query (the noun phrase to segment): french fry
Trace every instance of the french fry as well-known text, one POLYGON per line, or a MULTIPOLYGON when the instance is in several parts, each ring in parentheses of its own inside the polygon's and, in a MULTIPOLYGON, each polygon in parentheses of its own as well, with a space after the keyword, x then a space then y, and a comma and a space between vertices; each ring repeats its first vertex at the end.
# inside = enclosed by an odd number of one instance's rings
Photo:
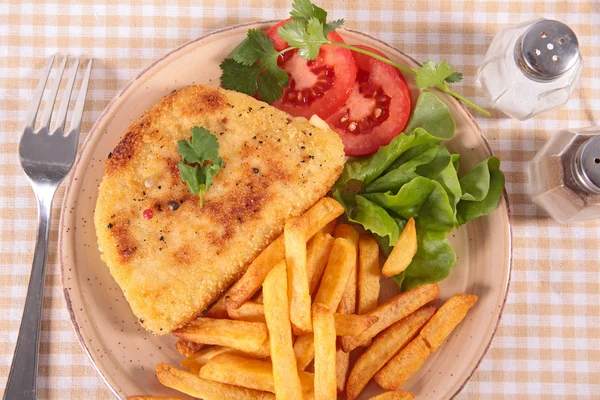
MULTIPOLYGON (((338 313, 347 314, 354 314, 356 310, 357 273, 357 261, 359 234, 352 226, 345 224, 340 224, 335 227, 334 235, 335 239, 341 237, 349 240, 352 245, 354 252, 354 264, 351 269, 345 289, 337 309, 338 313)), ((339 348, 337 355, 336 371, 338 379, 338 390, 342 392, 344 391, 346 379, 349 371, 349 355, 339 348)), ((342 344, 346 340, 343 336, 341 339, 342 344)))
POLYGON ((311 297, 309 293, 309 287, 307 270, 306 265, 307 260, 306 247, 307 240, 305 231, 307 227, 302 222, 299 218, 292 218, 286 222, 284 230, 286 261, 287 266, 288 296, 291 322, 295 332, 302 333, 310 332, 312 330, 311 315, 311 297))
POLYGON ((199 318, 190 323, 186 326, 173 332, 174 336, 198 343, 230 347, 240 350, 250 352, 260 349, 268 337, 267 327, 265 323, 229 320, 223 319, 199 318))
POLYGON ((292 344, 292 336, 287 295, 287 282, 285 262, 281 262, 269 273, 263 284, 263 294, 265 317, 269 333, 273 370, 274 390, 278 399, 302 400, 302 389, 297 367, 296 360, 292 344))
MULTIPOLYGON (((240 307, 236 309, 230 307, 226 308, 230 318, 235 320, 239 320, 253 322, 265 322, 264 313, 264 305, 249 300, 243 303, 240 307)), ((225 303, 229 304, 229 300, 225 303)))
POLYGON ((303 214, 299 217, 301 225, 305 228, 305 237, 307 241, 319 231, 333 221, 344 212, 344 207, 332 198, 328 197, 322 197, 319 201, 303 214))
POLYGON ((408 267, 418 250, 417 237, 414 218, 411 217, 408 221, 399 237, 397 244, 394 247, 384 264, 382 271, 382 275, 385 277, 390 277, 398 274, 405 270, 408 267))
POLYGON ((187 340, 181 339, 179 339, 176 343, 176 348, 179 353, 184 356, 187 357, 201 350, 204 346, 203 344, 195 343, 187 340))
POLYGON ((432 353, 438 349, 445 339, 456 327, 464 318, 468 312, 474 305, 478 299, 477 296, 469 294, 455 294, 446 301, 425 327, 421 330, 420 334, 429 345, 432 353))
POLYGON ((154 396, 140 395, 138 396, 129 396, 128 395, 127 400, 181 400, 183 399, 172 397, 154 396))
POLYGON ((357 284, 358 292, 358 314, 363 314, 377 307, 380 288, 379 246, 373 236, 369 235, 361 235, 359 239, 358 249, 358 280, 357 284))
POLYGON ((256 303, 263 304, 263 297, 262 290, 254 296, 253 299, 256 303))
POLYGON ((352 400, 356 399, 374 375, 396 354, 414 338, 435 312, 435 307, 429 306, 420 309, 401 320, 395 323, 375 337, 372 343, 367 349, 356 361, 351 371, 347 382, 346 391, 348 400, 352 400))
MULTIPOLYGON (((281 235, 261 252, 258 256, 249 266, 246 272, 228 291, 226 295, 231 301, 230 306, 234 308, 240 307, 242 303, 251 298, 260 288, 267 275, 275 265, 285 259, 285 252, 284 235, 281 235)), ((299 218, 303 226, 306 226, 305 236, 307 240, 322 228, 335 219, 344 212, 344 208, 337 202, 334 199, 325 197, 320 200, 303 214, 299 218)))
POLYGON ((270 341, 268 338, 258 351, 250 352, 245 352, 227 347, 213 346, 203 349, 197 353, 193 354, 182 361, 179 365, 194 373, 198 373, 203 366, 211 359, 221 354, 232 354, 254 359, 263 359, 270 356, 270 341))
MULTIPOLYGON (((203 378, 223 383, 274 393, 273 367, 271 362, 246 358, 241 356, 229 354, 222 354, 209 361, 201 370, 199 376, 203 378)), ((302 386, 304 399, 313 396, 313 374, 299 370, 299 375, 302 386)))
POLYGON ((308 366, 313 361, 314 357, 314 337, 313 333, 309 333, 298 336, 295 342, 293 347, 296 359, 297 359, 297 366, 299 370, 305 370, 308 366))
POLYGON ((334 318, 336 333, 337 336, 357 336, 363 332, 378 321, 378 317, 370 315, 347 314, 335 313, 334 318))
POLYGON ((285 258, 285 245, 283 235, 281 235, 265 248, 254 260, 248 267, 246 271, 242 277, 232 285, 226 294, 229 307, 234 308, 239 308, 243 303, 251 298, 261 287, 264 280, 273 267, 285 258))
POLYGON ((330 400, 336 398, 336 376, 331 372, 335 370, 336 360, 336 339, 333 315, 327 306, 317 303, 313 305, 314 349, 315 356, 314 365, 314 388, 315 400, 330 400))
POLYGON ((349 352, 358 347, 366 345, 374 336, 394 323, 404 318, 432 300, 438 298, 439 294, 439 286, 435 283, 421 286, 406 292, 400 294, 382 304, 365 315, 378 316, 378 321, 358 336, 348 336, 346 340, 342 343, 344 351, 349 352))
POLYGON ((437 350, 447 337, 465 317, 467 313, 477 300, 477 296, 468 294, 455 294, 439 308, 435 314, 422 329, 418 336, 387 363, 375 376, 375 381, 383 388, 387 390, 395 390, 407 381, 423 364, 430 355, 437 350))
POLYGON ((359 235, 355 228, 350 225, 346 224, 337 224, 335 228, 333 235, 334 238, 338 238, 341 237, 350 240, 354 246, 358 246, 359 235))
POLYGON ((387 390, 395 390, 408 380, 414 373, 420 369, 431 353, 430 349, 427 344, 420 335, 414 339, 391 360, 388 364, 375 374, 375 380, 379 386, 387 390))
MULTIPOLYGON (((357 336, 378 321, 378 317, 370 315, 347 314, 341 313, 334 313, 334 318, 337 336, 357 336)), ((231 319, 253 322, 265 322, 264 309, 264 305, 251 301, 247 301, 238 309, 228 309, 231 319)), ((184 341, 186 345, 191 346, 193 350, 195 346, 199 346, 198 350, 202 349, 202 345, 192 342, 184 341)), ((188 356, 197 351, 187 354, 182 354, 188 356)))
POLYGON ((345 238, 351 243, 353 250, 354 264, 350 270, 348 280, 338 308, 338 313, 353 314, 356 312, 356 300, 357 278, 357 259, 359 234, 352 226, 345 224, 340 224, 335 227, 334 238, 345 238))
POLYGON ((411 400, 415 398, 415 396, 411 393, 399 390, 395 391, 388 391, 370 398, 370 400, 411 400))
MULTIPOLYGON (((348 276, 353 265, 352 252, 352 245, 349 240, 343 238, 339 238, 334 240, 333 246, 319 288, 315 297, 315 303, 325 304, 329 307, 336 309, 340 302, 347 282, 348 276)), ((311 363, 314 358, 314 343, 313 334, 308 333, 303 335, 298 336, 294 345, 294 351, 297 359, 299 369, 304 370, 311 363)))
POLYGON ((223 296, 218 299, 206 312, 203 317, 219 319, 228 318, 227 310, 225 302, 227 296, 227 292, 223 296))
POLYGON ((195 374, 198 374, 200 370, 208 361, 217 356, 221 354, 235 352, 236 350, 232 348, 217 346, 211 346, 189 356, 185 359, 180 362, 180 366, 186 369, 195 374))
POLYGON ((340 302, 352 269, 355 265, 356 259, 352 244, 349 240, 342 238, 336 238, 334 242, 322 279, 316 294, 314 302, 323 304, 332 310, 336 310, 340 302))
POLYGON ((306 265, 309 282, 309 293, 312 295, 316 289, 325 269, 333 244, 334 238, 329 234, 325 234, 318 232, 307 242, 307 261, 306 265))
POLYGON ((342 393, 345 391, 346 381, 347 381, 350 364, 350 354, 345 352, 341 349, 337 349, 335 357, 336 377, 336 388, 338 392, 342 393))
POLYGON ((197 375, 172 367, 164 363, 159 363, 156 369, 156 373, 159 380, 163 385, 194 397, 206 400, 236 400, 240 399, 251 400, 275 400, 275 396, 272 393, 259 391, 212 381, 201 378, 197 375))
POLYGON ((337 223, 338 222, 334 219, 322 228, 320 231, 321 232, 325 234, 333 235, 333 233, 337 223))

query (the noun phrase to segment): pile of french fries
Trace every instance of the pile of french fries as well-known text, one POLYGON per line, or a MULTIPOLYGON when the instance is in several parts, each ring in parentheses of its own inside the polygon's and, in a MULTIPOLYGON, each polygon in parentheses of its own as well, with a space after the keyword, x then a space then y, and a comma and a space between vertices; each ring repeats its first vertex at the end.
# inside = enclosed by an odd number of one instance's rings
MULTIPOLYGON (((356 399, 373 377, 386 392, 371 399, 413 399, 413 395, 399 389, 441 345, 478 299, 475 295, 455 294, 438 309, 427 304, 439 298, 438 284, 428 284, 400 294, 379 305, 380 278, 396 275, 408 266, 417 251, 417 237, 413 218, 408 222, 391 254, 380 269, 380 249, 372 235, 360 234, 350 225, 335 223, 343 211, 342 206, 331 198, 323 198, 302 215, 287 221, 282 235, 274 241, 251 263, 246 272, 205 315, 173 333, 180 338, 176 348, 186 357, 180 364, 186 371, 161 363, 156 370, 158 378, 163 385, 205 400, 241 399, 330 400, 345 392, 348 400, 356 399), (353 365, 349 364, 352 351, 362 353, 353 365)), ((148 396, 136 396, 129 399, 156 399, 148 396)))

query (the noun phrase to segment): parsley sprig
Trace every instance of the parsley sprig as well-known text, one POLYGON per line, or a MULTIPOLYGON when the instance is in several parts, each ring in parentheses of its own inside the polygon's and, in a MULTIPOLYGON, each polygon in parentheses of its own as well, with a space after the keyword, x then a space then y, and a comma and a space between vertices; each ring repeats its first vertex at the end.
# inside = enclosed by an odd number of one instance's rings
POLYGON ((219 145, 217 138, 208 130, 202 127, 194 126, 191 131, 192 135, 191 140, 178 140, 178 152, 182 157, 183 161, 178 163, 179 171, 182 179, 187 185, 193 194, 199 194, 200 206, 202 209, 204 193, 210 188, 213 179, 224 164, 223 159, 219 157, 218 153, 219 145))
POLYGON ((272 102, 279 99, 283 94, 283 89, 289 85, 287 75, 277 64, 277 60, 280 55, 296 48, 300 57, 306 60, 312 60, 316 58, 322 45, 333 45, 370 56, 415 77, 416 85, 422 89, 434 87, 456 98, 488 117, 490 113, 451 89, 448 84, 457 83, 462 79, 462 73, 456 72, 452 66, 445 60, 438 64, 430 60, 426 62, 416 71, 367 50, 343 43, 333 41, 328 38, 328 34, 345 23, 343 19, 327 22, 327 12, 314 4, 309 0, 294 0, 291 13, 291 20, 278 29, 278 34, 291 46, 281 51, 276 51, 267 35, 257 30, 249 30, 247 38, 235 48, 228 58, 220 65, 223 71, 221 82, 223 87, 252 95, 258 95, 263 101, 272 102))

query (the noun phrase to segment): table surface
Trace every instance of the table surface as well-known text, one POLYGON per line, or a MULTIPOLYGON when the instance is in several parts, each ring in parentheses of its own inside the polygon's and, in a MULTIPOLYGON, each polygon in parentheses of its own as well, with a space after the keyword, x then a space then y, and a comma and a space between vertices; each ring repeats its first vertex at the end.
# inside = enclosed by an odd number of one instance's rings
MULTIPOLYGON (((501 158, 511 204, 514 240, 512 281, 500 327, 485 358, 458 398, 596 398, 600 392, 600 224, 596 222, 568 225, 557 225, 528 199, 525 166, 552 133, 564 128, 588 126, 600 120, 600 3, 594 0, 577 2, 525 1, 460 1, 428 0, 406 1, 377 0, 354 2, 328 1, 318 2, 336 18, 345 17, 347 26, 373 35, 392 44, 421 61, 446 59, 465 75, 459 91, 479 103, 485 102, 474 77, 493 35, 502 28, 539 17, 558 19, 568 24, 577 33, 585 65, 582 78, 566 107, 522 123, 493 112, 492 118, 476 117, 495 154, 501 158)), ((158 1, 153 5, 124 1, 99 2, 84 0, 78 5, 67 5, 68 1, 28 2, 13 0, 0 4, 0 221, 0 387, 5 387, 17 335, 29 276, 36 229, 36 206, 32 191, 18 163, 17 148, 26 111, 47 56, 56 53, 94 56, 94 65, 82 129, 83 138, 117 91, 141 69, 176 46, 212 30, 236 23, 285 18, 291 4, 281 0, 158 1)), ((57 261, 57 222, 63 195, 62 189, 55 198, 41 337, 38 389, 40 399, 105 399, 112 398, 77 342, 64 304, 57 261)))

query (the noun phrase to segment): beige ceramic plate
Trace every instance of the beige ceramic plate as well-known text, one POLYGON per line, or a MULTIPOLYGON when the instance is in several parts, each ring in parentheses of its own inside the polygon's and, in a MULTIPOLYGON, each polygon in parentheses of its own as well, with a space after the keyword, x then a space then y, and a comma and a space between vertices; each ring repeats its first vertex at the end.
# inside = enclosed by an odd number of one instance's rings
MULTIPOLYGON (((156 62, 133 79, 106 108, 90 132, 69 184, 63 207, 60 229, 60 259, 65 298, 79 341, 111 391, 120 398, 136 394, 173 395, 172 391, 161 387, 155 376, 154 367, 161 361, 177 366, 182 357, 174 350, 174 338, 153 336, 140 327, 104 263, 100 259, 93 222, 93 212, 97 195, 97 188, 104 171, 104 160, 126 131, 127 126, 163 96, 175 89, 192 84, 218 85, 220 74, 219 63, 244 37, 249 28, 265 28, 271 23, 259 23, 233 27, 214 32, 183 45, 156 62)), ((511 236, 508 205, 504 196, 497 210, 489 216, 469 223, 452 234, 451 240, 458 257, 457 266, 449 278, 441 284, 443 300, 457 292, 473 293, 479 296, 479 301, 463 323, 452 334, 447 343, 431 357, 420 371, 404 388, 423 398, 449 398, 461 390, 485 353, 496 330, 508 289, 511 259, 511 236)), ((461 167, 469 169, 492 153, 469 113, 453 98, 441 96, 450 108, 457 123, 456 137, 447 145, 454 151, 461 154, 461 167)), ((417 68, 414 60, 386 44, 358 32, 341 30, 347 42, 367 45, 382 51, 394 61, 417 68)), ((398 291, 392 282, 386 282, 384 297, 398 291)), ((378 390, 373 383, 368 390, 372 395, 378 390)))

